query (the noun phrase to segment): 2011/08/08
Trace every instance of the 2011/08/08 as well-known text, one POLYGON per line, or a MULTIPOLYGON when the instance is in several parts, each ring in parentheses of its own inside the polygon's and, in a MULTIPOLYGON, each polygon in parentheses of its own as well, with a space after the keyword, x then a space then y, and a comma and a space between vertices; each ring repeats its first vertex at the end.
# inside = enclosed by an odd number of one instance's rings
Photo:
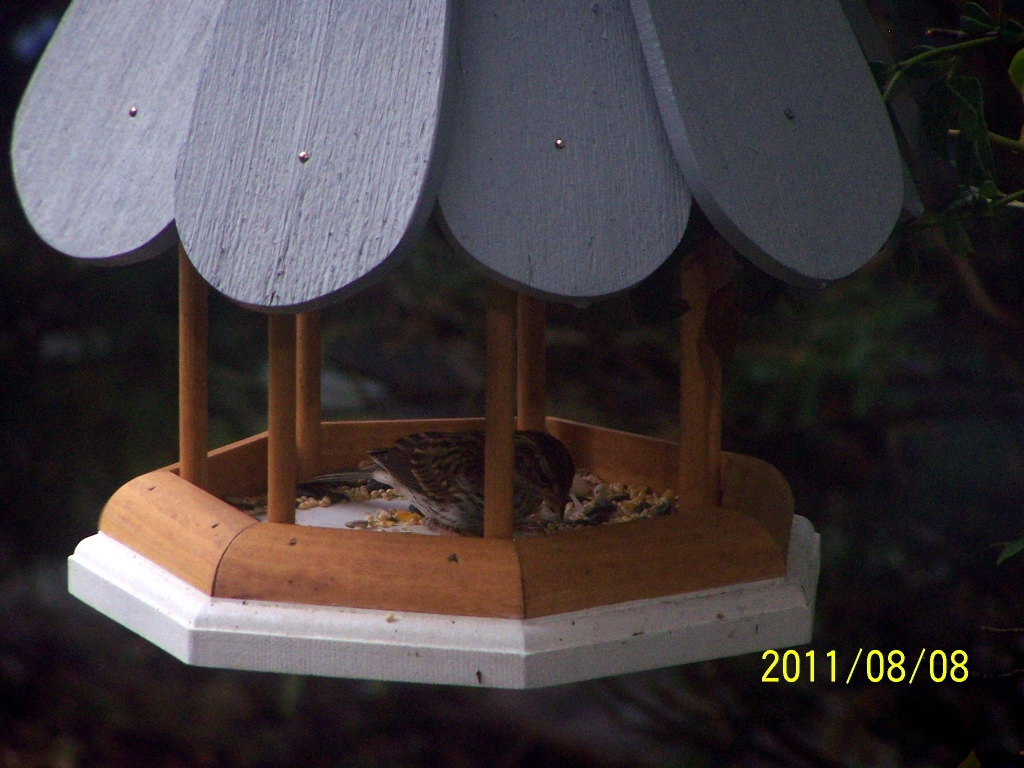
MULTIPOLYGON (((922 648, 909 678, 905 667, 906 655, 900 650, 890 650, 886 656, 881 650, 869 650, 865 662, 865 674, 870 682, 880 682, 885 679, 894 683, 908 682, 913 683, 927 651, 922 648)), ((933 650, 929 656, 928 665, 929 676, 933 682, 940 683, 948 679, 954 682, 965 682, 968 677, 968 654, 962 650, 954 650, 948 656, 944 650, 933 650)), ((781 657, 778 651, 769 648, 761 658, 770 662, 762 677, 762 682, 773 683, 783 681, 793 683, 801 678, 801 656, 798 651, 791 649, 784 652, 781 657), (781 667, 781 679, 777 676, 779 672, 775 667, 781 667)), ((837 682, 837 652, 833 650, 826 653, 830 669, 830 682, 837 682)), ((804 653, 808 661, 809 682, 815 682, 816 661, 814 649, 804 653)), ((865 650, 860 647, 846 677, 846 684, 850 683, 865 650)))

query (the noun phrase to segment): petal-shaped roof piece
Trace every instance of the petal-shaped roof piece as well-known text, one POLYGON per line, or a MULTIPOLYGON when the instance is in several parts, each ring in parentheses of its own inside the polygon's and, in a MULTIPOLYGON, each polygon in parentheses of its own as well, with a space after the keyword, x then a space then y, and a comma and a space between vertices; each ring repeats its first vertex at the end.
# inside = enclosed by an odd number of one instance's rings
POLYGON ((690 196, 664 133, 627 0, 523 2, 516 0, 472 0, 461 8, 458 36, 458 87, 446 171, 439 199, 445 224, 462 247, 485 268, 515 285, 550 296, 578 298, 596 297, 629 288, 657 268, 681 240, 689 214, 690 196))
POLYGON ((436 194, 438 126, 442 113, 449 19, 449 0, 363 0, 357 3, 326 0, 249 0, 228 4, 217 25, 208 65, 199 89, 190 134, 181 155, 176 188, 178 230, 190 258, 213 287, 237 301, 255 308, 298 309, 320 304, 351 288, 411 243, 431 210, 436 194))
MULTIPOLYGON (((881 35, 868 9, 862 0, 840 0, 843 10, 867 61, 892 64, 894 60, 891 51, 881 35)), ((923 139, 920 133, 920 119, 916 102, 904 92, 890 96, 889 103, 890 115, 898 132, 902 132, 905 148, 913 158, 920 155, 918 150, 923 139)), ((902 164, 904 190, 902 207, 905 215, 916 218, 924 213, 924 206, 919 196, 910 168, 905 157, 902 164)))
POLYGON ((127 262, 154 256, 173 242, 174 195, 173 180, 180 146, 187 132, 200 73, 213 24, 223 0, 76 0, 67 10, 36 69, 18 111, 12 144, 14 178, 26 215, 37 233, 54 248, 74 257, 127 262))
POLYGON ((736 249, 776 276, 796 282, 817 283, 849 275, 874 255, 890 234, 900 212, 903 190, 901 163, 889 118, 858 44, 837 0, 686 0, 631 0, 647 63, 667 131, 690 188, 705 214, 736 249))

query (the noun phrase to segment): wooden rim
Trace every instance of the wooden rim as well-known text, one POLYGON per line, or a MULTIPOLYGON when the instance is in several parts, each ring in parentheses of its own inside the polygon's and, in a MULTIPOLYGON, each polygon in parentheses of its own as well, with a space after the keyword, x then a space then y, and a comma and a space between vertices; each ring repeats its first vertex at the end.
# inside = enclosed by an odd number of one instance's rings
MULTIPOLYGON (((722 465, 723 500, 737 508, 710 507, 654 519, 513 540, 423 536, 260 523, 164 469, 135 479, 116 492, 104 509, 99 529, 211 596, 468 615, 527 618, 615 603, 782 577, 793 514, 792 494, 780 473, 764 461, 725 452, 722 465)), ((677 443, 549 418, 548 430, 560 437, 577 460, 595 467, 622 465, 622 474, 606 478, 657 485, 674 471, 677 443)), ((340 422, 322 424, 322 462, 345 460, 409 432, 430 429, 480 429, 482 419, 340 422)), ((264 434, 210 453, 210 487, 221 493, 247 493, 264 468, 267 438, 264 434)))

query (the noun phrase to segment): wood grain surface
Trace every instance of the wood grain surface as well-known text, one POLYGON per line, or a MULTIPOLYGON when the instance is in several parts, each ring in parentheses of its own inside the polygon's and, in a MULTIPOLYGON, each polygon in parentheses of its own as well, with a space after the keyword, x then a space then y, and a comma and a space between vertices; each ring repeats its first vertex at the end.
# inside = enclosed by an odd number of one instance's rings
POLYGON ((456 418, 452 419, 422 419, 325 422, 322 427, 320 471, 325 472, 356 467, 368 458, 367 452, 372 449, 388 447, 401 437, 418 432, 437 431, 444 432, 484 430, 486 421, 482 418, 456 418))
POLYGON ((131 263, 157 254, 174 246, 174 176, 178 155, 190 123, 197 86, 221 0, 76 0, 67 10, 37 67, 17 113, 12 145, 13 171, 22 206, 35 231, 52 247, 73 257, 131 263))
POLYGON ((107 502, 100 517, 99 530, 115 539, 205 593, 213 594, 214 579, 222 554, 239 532, 257 523, 254 519, 170 472, 160 470, 136 477, 120 488, 107 502))
POLYGON ((709 315, 712 299, 729 278, 729 267, 733 260, 731 249, 718 235, 712 235, 685 258, 681 270, 681 298, 690 307, 680 318, 680 387, 679 456, 677 490, 683 510, 718 506, 720 497, 722 396, 722 360, 716 350, 709 332, 712 319, 709 315))
POLYGON ((486 285, 486 321, 484 487, 483 512, 485 537, 511 540, 513 533, 514 449, 513 437, 516 427, 516 399, 517 377, 516 352, 517 320, 517 298, 515 292, 492 280, 486 285))
POLYGON ((462 537, 427 537, 262 523, 243 530, 225 551, 217 570, 214 596, 461 615, 526 618, 785 576, 785 555, 760 523, 739 512, 718 508, 675 516, 514 540, 462 537))
POLYGON ((360 3, 331 0, 255 0, 228 4, 216 28, 213 52, 199 89, 189 136, 181 156, 176 189, 178 228, 192 260, 213 287, 237 301, 256 309, 312 309, 355 287, 414 241, 434 204, 438 176, 437 141, 445 81, 449 0, 369 0, 360 3))
POLYGON ((597 527, 515 540, 523 579, 524 617, 531 618, 634 600, 697 591, 727 585, 783 577, 786 569, 784 552, 758 522, 739 512, 720 508, 708 508, 672 516, 597 527))
MULTIPOLYGON (((208 491, 218 496, 255 496, 267 492, 268 470, 268 448, 267 433, 264 432, 219 448, 209 452, 208 476, 208 491)), ((173 470, 175 465, 167 468, 173 470)))
POLYGON ((179 243, 178 253, 179 327, 179 412, 178 416, 180 476, 200 488, 208 487, 208 341, 208 285, 196 271, 179 243))
POLYGON ((675 490, 679 448, 678 443, 547 416, 547 431, 562 441, 572 455, 578 471, 592 472, 608 482, 621 482, 650 487, 659 493, 667 489, 675 490))
POLYGON ((298 314, 296 321, 296 436, 298 468, 298 477, 300 481, 317 474, 320 460, 321 416, 321 384, 322 362, 321 315, 319 311, 298 314))
MULTIPOLYGON (((579 470, 596 473, 607 481, 649 486, 657 492, 676 488, 679 443, 552 417, 546 417, 547 431, 565 443, 579 470)), ((753 517, 777 540, 785 553, 794 510, 792 494, 783 475, 771 465, 757 458, 721 451, 721 505, 753 517)), ((484 418, 432 419, 326 422, 322 424, 320 472, 357 467, 369 450, 390 445, 400 437, 417 432, 482 430, 484 418)), ((222 496, 250 496, 266 492, 267 439, 264 433, 209 452, 209 492, 222 496)), ((176 473, 177 464, 164 468, 176 473)))
POLYGON ((518 292, 516 357, 517 361, 517 429, 523 430, 546 431, 546 348, 545 343, 546 321, 546 303, 541 299, 518 292))
POLYGON ((458 34, 458 84, 445 179, 438 197, 444 225, 451 237, 486 269, 513 286, 556 298, 596 297, 627 289, 650 274, 680 242, 687 223, 690 197, 662 127, 627 1, 522 3, 517 0, 475 0, 462 6, 458 34))
POLYGON ((900 212, 903 195, 901 162, 885 107, 838 0, 716 1, 630 0, 663 120, 677 160, 701 209, 733 247, 775 276, 795 282, 816 284, 848 275, 868 261, 888 238, 900 212))
MULTIPOLYGON (((793 515, 793 497, 783 476, 763 460, 722 452, 722 507, 699 509, 665 517, 509 541, 474 537, 433 537, 259 523, 166 471, 154 472, 131 481, 107 503, 100 529, 209 594, 225 597, 470 615, 528 618, 613 603, 783 576, 793 515)), ((549 418, 547 430, 563 439, 578 464, 599 471, 609 480, 648 484, 659 490, 675 474, 676 443, 549 418)), ((481 419, 324 423, 322 435, 323 461, 349 466, 370 448, 388 444, 399 436, 418 431, 482 428, 481 419)), ((227 482, 248 483, 267 478, 259 463, 266 455, 266 436, 258 436, 210 453, 211 483, 228 493, 227 482)))
POLYGON ((268 521, 276 523, 294 523, 297 475, 296 408, 297 375, 296 370, 296 324, 294 315, 282 314, 268 317, 268 420, 267 505, 268 521))
POLYGON ((513 541, 464 537, 442 537, 393 534, 265 523, 244 531, 226 551, 218 568, 214 595, 223 597, 448 614, 519 618, 523 616, 521 575, 513 541))
POLYGON ((722 451, 721 482, 721 507, 740 511, 759 522, 777 543, 781 552, 788 552, 795 503, 791 489, 781 472, 769 463, 757 458, 722 451))

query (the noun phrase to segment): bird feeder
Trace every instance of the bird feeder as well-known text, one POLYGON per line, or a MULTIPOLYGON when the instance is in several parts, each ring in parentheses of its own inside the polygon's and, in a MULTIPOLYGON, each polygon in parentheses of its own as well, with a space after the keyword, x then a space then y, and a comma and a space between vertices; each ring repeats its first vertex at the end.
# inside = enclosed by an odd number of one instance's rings
POLYGON ((818 538, 779 472, 763 461, 720 450, 721 362, 709 337, 709 308, 731 279, 732 248, 783 280, 817 286, 854 272, 880 248, 895 224, 903 194, 900 160, 885 109, 838 0, 789 0, 767 3, 656 0, 526 3, 501 0, 338 3, 327 0, 74 0, 40 61, 17 115, 12 151, 16 184, 27 217, 41 237, 63 254, 98 263, 128 263, 180 245, 180 463, 128 481, 104 506, 97 534, 82 541, 68 563, 71 593, 185 661, 202 665, 310 674, 507 687, 543 686, 802 643, 810 640, 818 567, 818 538), (455 246, 487 274, 486 403, 484 419, 321 422, 318 309, 359 290, 402 259, 433 213, 455 246), (692 194, 717 231, 684 259, 679 442, 671 442, 554 418, 544 414, 544 302, 592 301, 627 290, 651 274, 677 248, 687 227, 692 194), (367 452, 415 431, 485 430, 484 537, 417 536, 295 524, 296 481, 359 462, 367 452), (665 517, 522 538, 512 536, 512 434, 518 427, 546 430, 563 441, 577 463, 612 481, 674 489, 681 509, 665 517), (206 286, 269 317, 269 432, 207 452, 206 286), (221 499, 267 492, 268 522, 259 522, 221 499))

